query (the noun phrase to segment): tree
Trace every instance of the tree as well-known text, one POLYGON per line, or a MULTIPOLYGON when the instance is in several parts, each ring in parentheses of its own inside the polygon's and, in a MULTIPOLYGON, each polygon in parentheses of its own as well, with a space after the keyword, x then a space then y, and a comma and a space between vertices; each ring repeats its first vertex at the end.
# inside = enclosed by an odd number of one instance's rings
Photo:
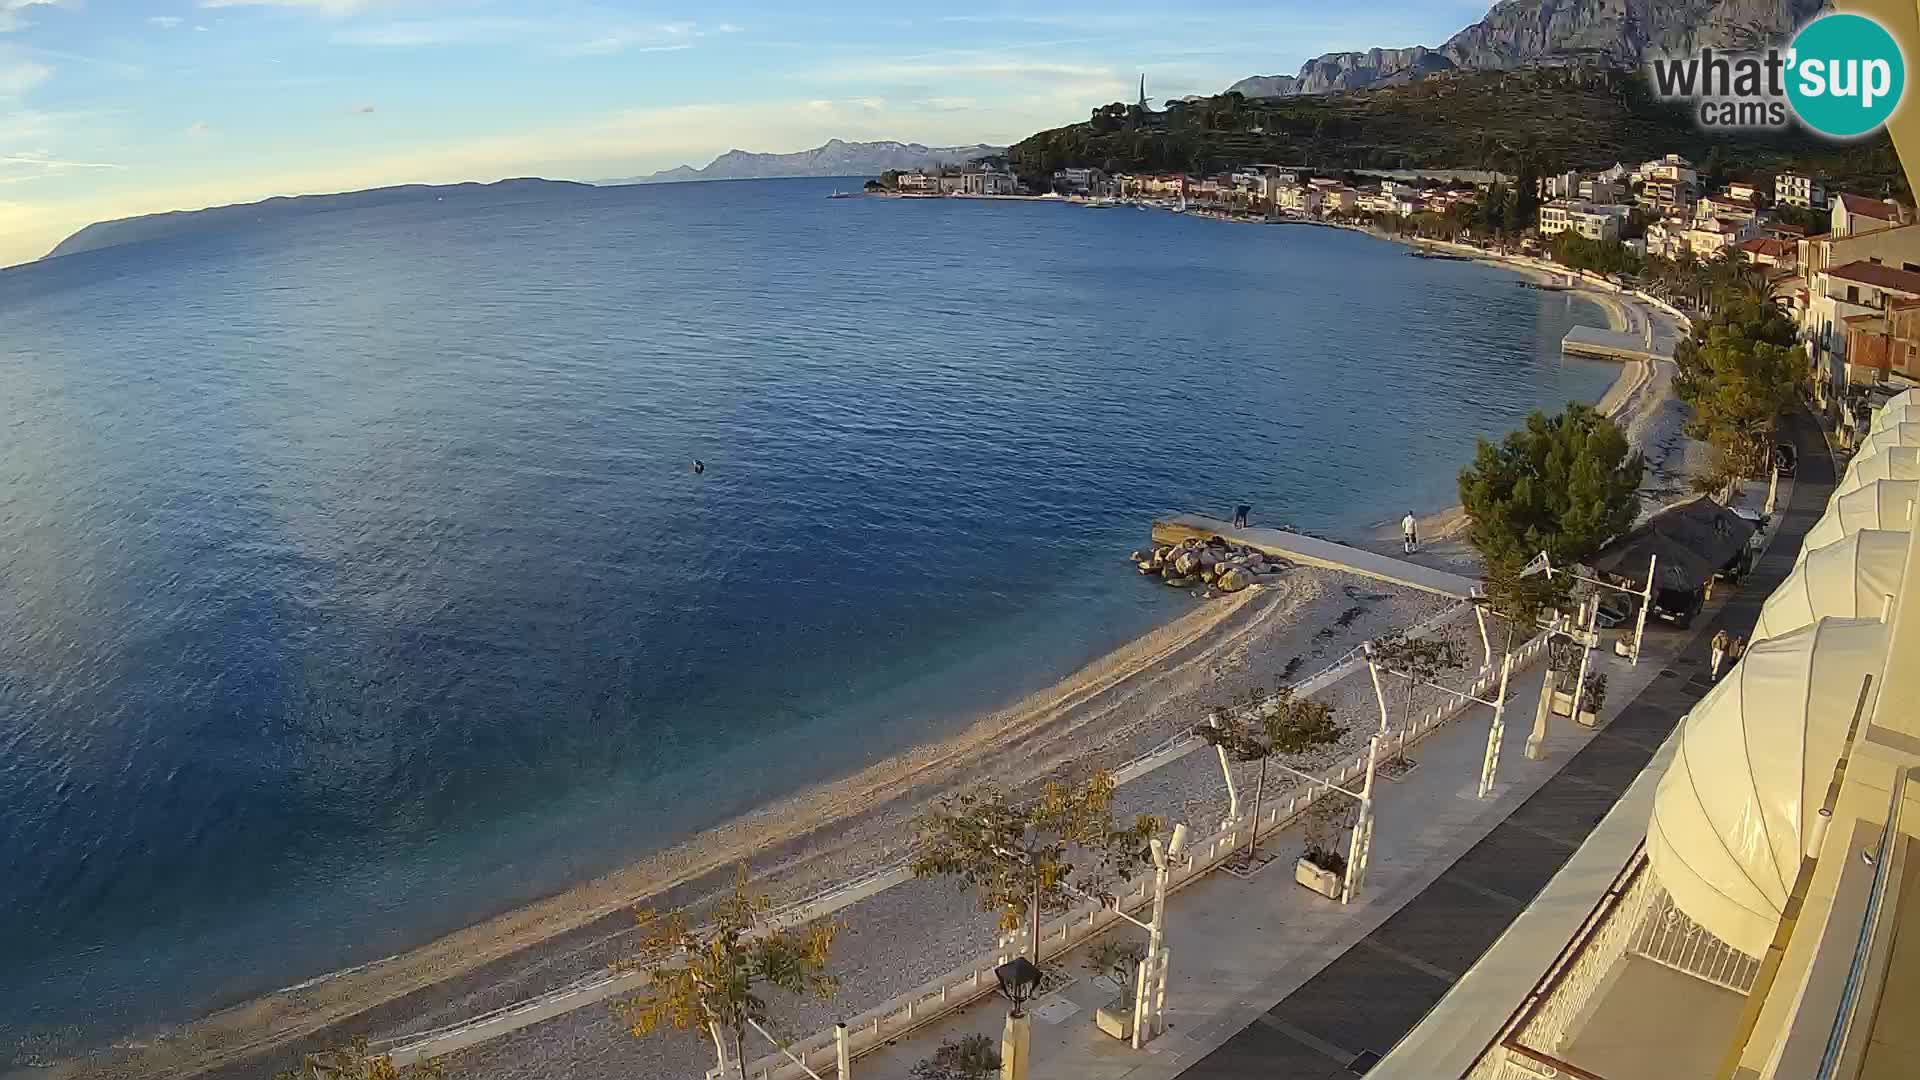
POLYGON ((1149 841, 1158 827, 1155 817, 1139 816, 1131 827, 1116 827, 1113 818, 1114 780, 1102 771, 1079 785, 1049 782, 1037 802, 1018 806, 1001 791, 993 786, 949 796, 920 816, 912 866, 915 877, 956 876, 977 890, 982 911, 998 911, 1000 928, 1013 932, 1030 920, 1032 932, 1032 960, 1039 965, 1040 918, 1045 911, 1064 911, 1072 906, 1075 892, 1109 897, 1109 883, 1126 880, 1151 861, 1149 841))
POLYGON ((1257 689, 1246 707, 1237 709, 1215 708, 1211 722, 1195 727, 1194 733, 1239 763, 1259 762, 1259 770, 1252 812, 1253 826, 1245 862, 1251 864, 1257 852, 1258 830, 1269 759, 1299 754, 1337 742, 1347 730, 1333 722, 1333 708, 1325 703, 1297 697, 1292 687, 1283 687, 1272 696, 1261 699, 1257 689))
POLYGON ((649 972, 648 990, 613 1007, 636 1039, 666 1029, 699 1031, 711 1039, 720 1058, 743 1076, 745 1035, 749 1022, 765 1025, 769 1014, 761 989, 771 986, 793 994, 831 998, 839 981, 825 970, 837 924, 822 919, 798 928, 774 925, 769 919, 771 900, 749 890, 746 866, 740 866, 731 895, 722 902, 707 927, 693 928, 683 908, 661 918, 648 911, 637 915, 646 933, 640 946, 642 959, 618 965, 649 972))
POLYGON ((986 1080, 1000 1072, 1002 1061, 997 1048, 989 1035, 973 1034, 957 1039, 944 1040, 932 1056, 917 1063, 911 1071, 915 1080, 986 1080))
POLYGON ((1449 637, 1408 637, 1397 630, 1372 642, 1374 663, 1378 666, 1401 677, 1407 686, 1402 699, 1402 729, 1406 729, 1410 721, 1415 699, 1421 685, 1434 682, 1444 673, 1458 669, 1466 663, 1466 657, 1459 644, 1449 637))
POLYGON ((363 1036, 354 1038, 349 1046, 305 1055, 299 1067, 274 1073, 274 1080, 425 1080, 444 1076, 444 1069, 436 1060, 406 1067, 395 1066, 388 1056, 370 1054, 368 1040, 363 1036))
MULTIPOLYGON (((1804 370, 1802 355, 1792 347, 1748 336, 1756 324, 1717 320, 1709 329, 1705 344, 1677 351, 1676 391, 1695 411, 1687 432, 1710 443, 1740 475, 1752 475, 1765 465, 1775 420, 1797 397, 1804 370)), ((1731 315, 1741 310, 1736 301, 1723 315, 1731 315)), ((1767 319, 1759 318, 1760 333, 1767 319)))
POLYGON ((1643 460, 1612 421, 1589 406, 1571 402, 1564 413, 1551 417, 1535 411, 1521 430, 1511 433, 1498 445, 1480 439, 1473 465, 1459 474, 1458 490, 1469 519, 1468 539, 1489 567, 1507 563, 1517 576, 1518 568, 1544 550, 1558 566, 1587 560, 1632 525, 1638 511, 1637 489, 1644 473, 1643 460))

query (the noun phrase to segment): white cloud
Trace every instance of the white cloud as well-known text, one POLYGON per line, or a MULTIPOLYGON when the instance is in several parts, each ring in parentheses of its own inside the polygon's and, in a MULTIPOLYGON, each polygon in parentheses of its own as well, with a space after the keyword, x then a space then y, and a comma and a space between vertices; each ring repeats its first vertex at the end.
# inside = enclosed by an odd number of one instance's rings
POLYGON ((354 113, 363 115, 368 114, 373 114, 376 110, 376 105, 369 103, 357 106, 353 110, 354 113))
POLYGON ((378 0, 199 0, 199 7, 206 8, 270 7, 312 11, 324 15, 337 17, 354 14, 376 6, 378 0))
POLYGON ((53 69, 47 65, 25 60, 11 60, 0 54, 0 100, 20 97, 49 79, 53 73, 53 69))
POLYGON ((145 21, 149 24, 162 29, 174 29, 181 25, 184 20, 177 16, 152 16, 145 21))
POLYGON ((62 172, 77 170, 122 170, 124 166, 112 163, 68 160, 57 158, 44 149, 0 154, 0 182, 9 184, 41 179, 62 172))
POLYGON ((691 21, 647 23, 592 17, 531 18, 495 16, 467 17, 394 21, 346 28, 333 35, 336 41, 373 47, 416 48, 466 45, 533 47, 558 55, 612 55, 624 53, 677 51, 690 48, 710 31, 691 21))
POLYGON ((196 121, 185 130, 188 137, 195 138, 204 137, 212 134, 213 128, 205 121, 196 121))
POLYGON ((20 29, 27 24, 22 15, 27 9, 38 6, 56 6, 63 0, 0 0, 0 32, 10 32, 20 29))

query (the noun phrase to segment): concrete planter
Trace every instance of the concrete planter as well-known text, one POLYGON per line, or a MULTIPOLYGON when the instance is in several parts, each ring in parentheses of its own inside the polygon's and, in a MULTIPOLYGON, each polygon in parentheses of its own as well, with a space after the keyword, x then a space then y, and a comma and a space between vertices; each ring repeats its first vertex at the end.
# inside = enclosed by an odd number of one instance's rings
POLYGON ((1118 1040, 1130 1040, 1132 1035, 1134 1004, 1134 995, 1130 992, 1123 992, 1097 1009, 1095 1013, 1095 1021, 1099 1030, 1118 1040))
POLYGON ((1302 856, 1296 862, 1296 882, 1330 899, 1339 899, 1343 877, 1340 873, 1322 868, 1302 856))
POLYGON ((1584 702, 1582 707, 1576 718, 1577 722, 1584 726, 1593 727, 1597 725, 1598 710, 1586 707, 1584 702))
POLYGON ((1632 656, 1633 647, 1631 641, 1626 638, 1622 637, 1616 639, 1614 643, 1614 651, 1617 656, 1628 658, 1632 656))
POLYGON ((1571 716, 1573 709, 1573 693, 1568 691, 1555 690, 1552 694, 1551 710, 1553 714, 1563 716, 1571 716))

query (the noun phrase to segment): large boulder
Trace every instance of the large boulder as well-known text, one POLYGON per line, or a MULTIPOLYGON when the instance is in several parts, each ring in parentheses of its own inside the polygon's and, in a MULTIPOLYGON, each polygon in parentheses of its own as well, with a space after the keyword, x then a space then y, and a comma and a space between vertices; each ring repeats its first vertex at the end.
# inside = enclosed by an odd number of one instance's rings
POLYGON ((1202 566, 1201 555, 1191 551, 1182 552, 1173 563, 1174 567, 1180 574, 1187 575, 1197 572, 1202 566))
POLYGON ((1228 570, 1217 579, 1217 586, 1225 592, 1235 592, 1245 588, 1252 583, 1252 576, 1245 569, 1236 567, 1228 570))

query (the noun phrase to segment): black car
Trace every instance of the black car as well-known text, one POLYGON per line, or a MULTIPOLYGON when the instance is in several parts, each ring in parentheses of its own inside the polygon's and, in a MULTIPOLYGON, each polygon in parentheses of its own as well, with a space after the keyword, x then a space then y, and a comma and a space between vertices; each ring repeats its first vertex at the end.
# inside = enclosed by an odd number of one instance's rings
POLYGON ((1781 476, 1790 477, 1794 476, 1797 466, 1797 449, 1790 443, 1778 443, 1774 451, 1774 465, 1776 473, 1781 476))

